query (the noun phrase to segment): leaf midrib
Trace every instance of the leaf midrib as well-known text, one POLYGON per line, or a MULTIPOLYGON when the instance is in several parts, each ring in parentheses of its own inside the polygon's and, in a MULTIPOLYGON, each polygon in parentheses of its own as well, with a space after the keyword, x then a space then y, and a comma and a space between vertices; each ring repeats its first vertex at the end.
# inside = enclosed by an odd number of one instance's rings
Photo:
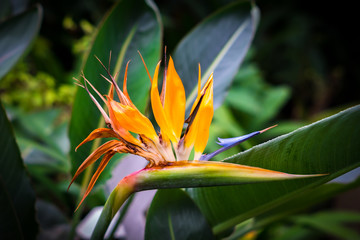
MULTIPOLYGON (((228 51, 232 46, 238 37, 244 30, 248 24, 252 22, 250 18, 242 23, 232 35, 228 41, 225 44, 222 49, 216 56, 210 65, 206 70, 205 74, 201 77, 201 86, 203 86, 207 80, 208 76, 214 71, 216 67, 224 57, 228 51)), ((187 110, 196 97, 197 91, 196 87, 195 86, 188 97, 186 104, 186 108, 187 110)))

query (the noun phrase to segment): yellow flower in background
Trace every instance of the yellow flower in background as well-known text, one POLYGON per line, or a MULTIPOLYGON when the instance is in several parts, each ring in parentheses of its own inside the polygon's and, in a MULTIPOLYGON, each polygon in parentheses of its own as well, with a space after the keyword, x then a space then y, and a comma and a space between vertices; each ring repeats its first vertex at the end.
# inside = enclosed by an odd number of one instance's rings
POLYGON ((175 69, 173 59, 170 57, 168 65, 165 70, 161 93, 158 90, 158 78, 160 63, 158 63, 152 78, 142 58, 151 83, 151 89, 150 94, 152 110, 156 121, 161 130, 157 133, 150 120, 140 112, 132 102, 126 87, 127 77, 128 63, 125 71, 122 91, 117 84, 114 77, 108 72, 110 79, 105 78, 111 85, 108 95, 104 98, 82 74, 84 85, 79 82, 76 84, 85 89, 102 114, 108 128, 103 128, 95 129, 76 149, 85 143, 98 138, 116 138, 105 143, 98 148, 81 164, 70 183, 69 187, 78 176, 83 171, 90 165, 104 155, 98 168, 91 179, 87 189, 79 206, 90 192, 101 173, 111 158, 117 153, 130 153, 144 157, 149 163, 147 167, 158 166, 166 166, 170 162, 184 160, 200 160, 208 140, 209 134, 209 129, 213 115, 213 75, 211 74, 209 78, 201 89, 201 72, 199 64, 198 95, 192 107, 190 115, 185 121, 185 114, 186 98, 184 87, 180 78, 175 69), (92 88, 107 106, 108 114, 102 107, 88 89, 89 84, 92 88), (190 153, 194 148, 194 159, 189 159, 190 153), (119 102, 113 99, 115 89, 119 102), (131 133, 139 134, 137 139, 131 133), (183 127, 187 124, 186 128, 183 127))

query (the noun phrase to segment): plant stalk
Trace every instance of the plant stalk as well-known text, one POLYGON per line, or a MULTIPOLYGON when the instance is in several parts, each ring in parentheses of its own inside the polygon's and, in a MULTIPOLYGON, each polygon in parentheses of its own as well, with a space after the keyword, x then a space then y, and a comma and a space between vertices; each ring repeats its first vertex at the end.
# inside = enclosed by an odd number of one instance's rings
POLYGON ((307 175, 297 175, 284 173, 260 168, 241 165, 222 162, 192 161, 179 161, 175 162, 170 162, 165 166, 158 166, 150 168, 146 168, 131 174, 121 180, 110 195, 105 205, 102 213, 95 228, 91 240, 103 239, 106 231, 112 219, 121 206, 132 193, 145 190, 167 188, 179 188, 233 185, 258 182, 281 180, 323 176, 323 174, 307 175))

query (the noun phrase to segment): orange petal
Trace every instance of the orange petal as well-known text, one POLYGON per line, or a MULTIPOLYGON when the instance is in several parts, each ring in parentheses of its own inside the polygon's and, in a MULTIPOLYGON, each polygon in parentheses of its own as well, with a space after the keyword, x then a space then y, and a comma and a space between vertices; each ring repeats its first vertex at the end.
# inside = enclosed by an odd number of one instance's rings
MULTIPOLYGON (((193 103, 195 104, 199 104, 197 111, 192 114, 196 115, 191 117, 193 118, 188 128, 188 130, 185 136, 185 148, 191 148, 194 144, 195 155, 195 159, 199 159, 202 153, 206 146, 209 135, 209 128, 212 120, 213 114, 213 75, 211 75, 200 93, 204 96, 201 98, 199 98, 200 103, 193 103)), ((192 108, 195 109, 195 107, 192 108)))
POLYGON ((124 145, 119 141, 117 140, 112 140, 110 141, 105 143, 98 148, 86 158, 86 159, 80 166, 77 170, 75 174, 68 187, 68 189, 75 180, 81 173, 83 171, 90 165, 96 161, 99 157, 113 148, 124 145))
POLYGON ((180 139, 184 123, 185 115, 185 107, 186 99, 184 87, 181 80, 176 71, 174 65, 173 59, 170 56, 169 64, 168 64, 166 81, 165 100, 164 108, 165 114, 177 138, 180 139))
POLYGON ((98 128, 91 132, 86 139, 81 142, 76 148, 75 150, 76 152, 78 148, 84 144, 97 138, 101 138, 118 137, 114 131, 110 129, 104 128, 98 128))
POLYGON ((131 61, 128 61, 126 67, 124 76, 123 85, 123 91, 124 95, 128 98, 128 100, 132 103, 129 96, 127 89, 127 76, 128 66, 130 62, 131 61))
POLYGON ((79 208, 82 203, 91 191, 95 184, 102 171, 103 171, 106 166, 111 158, 115 155, 116 152, 115 151, 111 151, 111 152, 106 153, 103 158, 96 171, 91 179, 89 183, 86 191, 82 198, 82 199, 78 205, 78 206, 75 211, 79 208))
MULTIPOLYGON (((179 139, 176 134, 169 121, 168 120, 161 102, 158 89, 158 74, 160 65, 160 61, 156 68, 152 82, 151 89, 151 103, 154 115, 155 118, 161 130, 161 133, 167 137, 172 141, 178 143, 179 139)), ((177 107, 175 106, 171 106, 175 108, 177 107)))
POLYGON ((112 121, 116 126, 138 134, 143 134, 151 139, 155 139, 157 136, 156 132, 152 124, 149 119, 142 114, 139 110, 130 106, 122 104, 108 98, 108 104, 109 112, 111 112, 110 117, 112 121))
POLYGON ((113 128, 116 133, 120 135, 119 136, 128 142, 129 142, 135 145, 141 146, 141 142, 132 135, 129 132, 129 131, 122 127, 121 123, 117 120, 116 115, 113 110, 110 106, 109 102, 114 100, 110 99, 112 98, 108 98, 108 102, 107 103, 109 111, 109 115, 112 125, 113 128))
POLYGON ((213 84, 211 83, 204 97, 203 101, 199 110, 199 119, 197 127, 197 131, 198 131, 195 142, 194 148, 195 152, 195 156, 194 159, 199 160, 201 155, 206 147, 209 136, 209 130, 212 120, 214 111, 213 108, 213 84))
POLYGON ((110 99, 113 99, 114 91, 114 87, 112 83, 110 86, 110 87, 109 91, 108 96, 110 99))

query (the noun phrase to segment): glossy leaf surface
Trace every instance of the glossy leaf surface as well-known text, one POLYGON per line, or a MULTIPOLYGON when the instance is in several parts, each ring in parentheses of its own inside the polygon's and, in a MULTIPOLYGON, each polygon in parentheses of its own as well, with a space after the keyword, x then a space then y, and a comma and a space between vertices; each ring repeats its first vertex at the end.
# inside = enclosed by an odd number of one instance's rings
POLYGON ((279 205, 299 196, 305 192, 359 166, 360 162, 358 158, 360 142, 359 136, 360 130, 358 123, 360 119, 360 106, 356 106, 332 116, 260 145, 225 160, 227 162, 243 164, 299 174, 304 173, 329 173, 327 177, 280 182, 263 183, 230 187, 215 187, 203 189, 189 189, 188 191, 212 225, 215 233, 220 233, 245 220, 266 212, 279 205))
POLYGON ((257 8, 251 5, 251 3, 242 1, 229 5, 210 16, 188 34, 178 45, 173 55, 176 69, 184 85, 187 97, 187 111, 189 111, 197 93, 198 63, 200 63, 202 71, 202 86, 206 81, 212 72, 214 72, 214 108, 218 107, 223 100, 227 90, 230 86, 237 71, 247 52, 254 35, 259 17, 259 13, 257 8))
POLYGON ((28 11, 0 23, 0 79, 11 69, 24 53, 32 42, 36 36, 40 28, 42 17, 42 8, 39 6, 37 6, 28 11))

